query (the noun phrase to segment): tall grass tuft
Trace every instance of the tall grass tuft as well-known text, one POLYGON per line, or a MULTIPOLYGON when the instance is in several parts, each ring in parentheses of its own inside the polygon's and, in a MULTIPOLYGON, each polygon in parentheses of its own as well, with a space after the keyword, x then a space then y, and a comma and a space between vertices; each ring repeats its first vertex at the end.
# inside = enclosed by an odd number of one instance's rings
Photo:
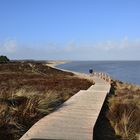
POLYGON ((109 99, 108 101, 109 111, 107 115, 108 118, 115 131, 116 135, 120 136, 123 138, 121 139, 130 140, 139 140, 140 130, 140 99, 139 88, 132 85, 124 84, 124 85, 117 82, 116 86, 115 95, 112 95, 109 99))
POLYGON ((4 131, 0 131, 0 137, 2 137, 4 139, 18 139, 24 133, 37 121, 45 115, 49 114, 52 111, 58 107, 64 100, 56 94, 55 95, 55 91, 49 91, 45 93, 43 93, 37 94, 36 91, 27 91, 24 89, 19 89, 19 90, 14 93, 16 94, 10 95, 12 94, 8 95, 2 94, 4 95, 3 97, 1 93, 1 97, 2 101, 0 103, 0 126, 1 130, 3 128, 4 131), (7 136, 4 137, 4 133, 6 132, 7 136))

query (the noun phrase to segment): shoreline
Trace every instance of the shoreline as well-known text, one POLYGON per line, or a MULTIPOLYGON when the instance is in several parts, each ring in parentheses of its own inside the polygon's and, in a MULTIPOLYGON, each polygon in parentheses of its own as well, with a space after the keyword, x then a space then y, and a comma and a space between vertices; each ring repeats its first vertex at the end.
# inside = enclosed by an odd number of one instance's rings
MULTIPOLYGON (((90 80, 91 78, 89 74, 80 72, 73 71, 59 68, 57 66, 62 64, 66 64, 71 62, 73 61, 67 61, 63 60, 65 61, 61 60, 51 60, 47 62, 50 64, 46 64, 46 65, 56 69, 59 70, 66 72, 70 72, 81 77, 82 77, 86 76, 87 78, 87 76, 90 77, 90 80)), ((123 81, 118 79, 114 79, 113 77, 110 78, 114 81, 118 81, 124 83, 122 84, 127 84, 132 86, 136 86, 138 89, 140 86, 140 85, 132 83, 126 82, 128 81, 123 81)))
POLYGON ((63 69, 56 67, 57 65, 69 63, 72 61, 61 61, 57 60, 59 61, 55 61, 51 60, 53 61, 48 61, 49 64, 46 63, 46 65, 55 69, 60 70, 64 72, 68 72, 73 73, 76 77, 84 79, 88 79, 89 81, 93 82, 94 85, 95 83, 93 77, 92 78, 89 74, 77 72, 63 69))
POLYGON ((109 73, 108 76, 109 74, 112 78, 112 79, 116 80, 121 81, 124 83, 128 83, 128 84, 140 86, 139 72, 138 71, 139 66, 135 68, 138 70, 134 73, 131 69, 132 67, 133 69, 133 67, 132 63, 128 64, 126 62, 126 66, 125 63, 120 63, 122 72, 120 73, 118 72, 120 68, 119 67, 118 63, 114 63, 113 65, 115 68, 116 69, 112 69, 113 67, 112 68, 112 62, 111 64, 105 63, 105 65, 104 67, 104 63, 97 63, 97 64, 93 62, 94 63, 89 63, 85 61, 79 63, 78 61, 65 61, 64 65, 61 66, 61 59, 59 63, 59 61, 53 65, 59 68, 66 69, 70 69, 71 71, 75 71, 80 73, 84 73, 88 74, 88 70, 92 67, 95 72, 99 71, 97 72, 103 72, 103 74, 105 70, 105 73, 109 73), (95 68, 95 69, 93 68, 94 66, 95 68), (129 65, 130 65, 129 67, 128 65, 129 65), (106 67, 107 65, 107 69, 106 67), (128 67, 127 69, 127 65, 128 67), (69 63, 70 62, 72 63, 69 63))
POLYGON ((72 61, 67 61, 63 60, 65 61, 61 60, 49 60, 48 62, 47 60, 47 65, 51 67, 56 67, 58 65, 69 63, 72 61))

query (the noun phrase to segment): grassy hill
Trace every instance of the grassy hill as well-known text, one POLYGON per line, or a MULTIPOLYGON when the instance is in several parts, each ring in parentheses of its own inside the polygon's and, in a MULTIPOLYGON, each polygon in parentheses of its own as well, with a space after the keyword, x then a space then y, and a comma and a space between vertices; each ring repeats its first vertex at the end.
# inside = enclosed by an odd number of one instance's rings
POLYGON ((15 62, 0 64, 0 138, 3 140, 16 140, 20 138, 32 125, 44 116, 48 114, 57 108, 61 104, 81 89, 86 89, 93 84, 89 81, 84 79, 80 79, 72 73, 60 71, 45 65, 44 63, 32 61, 23 61, 19 62, 15 62))
POLYGON ((113 89, 112 92, 113 95, 108 99, 108 103, 109 109, 107 116, 111 124, 114 129, 116 135, 121 137, 121 139, 130 140, 140 140, 140 87, 138 86, 133 85, 125 83, 118 81, 113 81, 112 84, 113 89))

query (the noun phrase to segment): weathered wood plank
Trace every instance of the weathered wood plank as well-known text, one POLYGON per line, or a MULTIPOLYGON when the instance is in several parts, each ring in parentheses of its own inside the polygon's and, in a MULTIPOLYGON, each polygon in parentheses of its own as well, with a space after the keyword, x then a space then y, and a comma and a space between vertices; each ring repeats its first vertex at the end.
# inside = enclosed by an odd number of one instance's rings
POLYGON ((83 90, 79 92, 75 95, 73 96, 67 101, 57 110, 39 121, 25 134, 23 136, 20 140, 41 139, 45 139, 70 140, 92 140, 93 138, 93 129, 101 109, 106 96, 110 89, 110 84, 99 78, 95 76, 94 77, 95 85, 91 86, 88 90, 83 90))

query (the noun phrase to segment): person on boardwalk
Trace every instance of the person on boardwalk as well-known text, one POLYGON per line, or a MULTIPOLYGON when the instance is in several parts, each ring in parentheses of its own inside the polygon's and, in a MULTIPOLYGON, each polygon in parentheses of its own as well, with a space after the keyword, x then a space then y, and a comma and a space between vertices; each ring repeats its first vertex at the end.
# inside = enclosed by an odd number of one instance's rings
POLYGON ((94 74, 93 73, 93 69, 90 68, 89 71, 90 75, 94 74))

